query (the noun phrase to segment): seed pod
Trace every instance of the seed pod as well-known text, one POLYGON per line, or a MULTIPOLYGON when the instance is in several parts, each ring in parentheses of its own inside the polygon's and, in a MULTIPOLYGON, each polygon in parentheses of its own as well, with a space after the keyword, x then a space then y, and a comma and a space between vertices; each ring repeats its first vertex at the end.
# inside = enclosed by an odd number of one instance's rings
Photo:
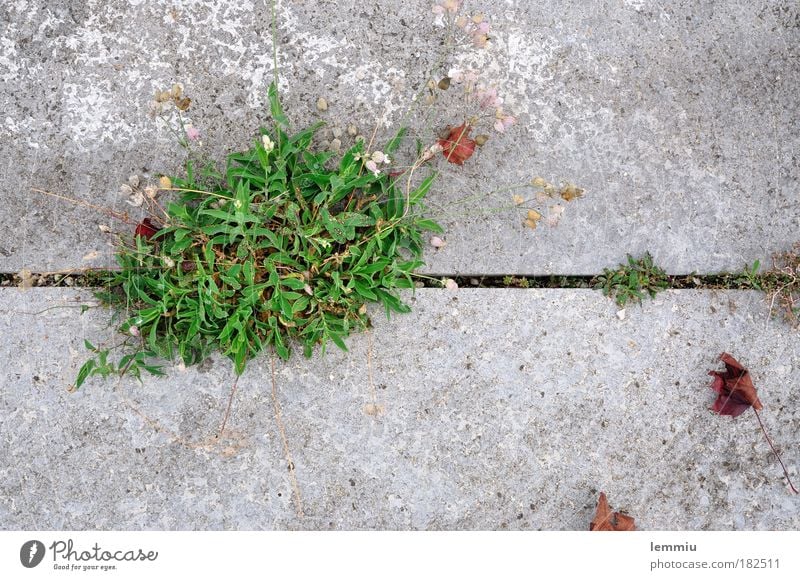
POLYGON ((443 77, 438 83, 438 88, 442 90, 446 90, 450 88, 451 81, 450 77, 443 77))

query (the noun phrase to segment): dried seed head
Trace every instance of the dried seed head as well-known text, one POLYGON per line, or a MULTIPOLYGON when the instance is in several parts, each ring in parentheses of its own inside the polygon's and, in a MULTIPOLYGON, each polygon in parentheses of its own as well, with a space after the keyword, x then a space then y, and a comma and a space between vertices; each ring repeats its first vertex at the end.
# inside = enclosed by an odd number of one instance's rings
POLYGON ((452 279, 447 278, 449 279, 444 280, 444 287, 449 290, 454 291, 458 289, 459 287, 457 283, 452 279))
POLYGON ((328 107, 328 103, 326 99, 322 97, 319 97, 316 104, 318 111, 322 112, 327 111, 328 107))
POLYGON ((475 141, 478 146, 482 146, 489 140, 489 136, 484 134, 482 134, 475 137, 475 141))
POLYGON ((441 238, 437 236, 434 236, 430 238, 430 243, 432 247, 439 249, 443 248, 446 244, 446 241, 441 238))
POLYGON ((169 189, 173 186, 172 185, 171 179, 167 176, 161 176, 159 179, 159 187, 162 189, 169 189))

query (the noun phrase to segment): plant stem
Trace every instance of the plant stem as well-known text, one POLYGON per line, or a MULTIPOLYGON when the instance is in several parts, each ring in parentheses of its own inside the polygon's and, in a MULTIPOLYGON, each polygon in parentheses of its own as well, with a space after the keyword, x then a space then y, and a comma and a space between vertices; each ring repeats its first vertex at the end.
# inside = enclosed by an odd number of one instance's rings
POLYGON ((753 410, 756 416, 761 429, 763 433, 775 456, 779 462, 784 472, 786 478, 793 493, 798 494, 798 490, 794 486, 790 478, 787 470, 779 454, 768 435, 763 423, 757 410, 754 407, 753 410))
POLYGON ((233 399, 238 386, 238 382, 240 375, 237 375, 232 387, 228 403, 221 427, 217 436, 218 439, 222 437, 231 409, 233 399))

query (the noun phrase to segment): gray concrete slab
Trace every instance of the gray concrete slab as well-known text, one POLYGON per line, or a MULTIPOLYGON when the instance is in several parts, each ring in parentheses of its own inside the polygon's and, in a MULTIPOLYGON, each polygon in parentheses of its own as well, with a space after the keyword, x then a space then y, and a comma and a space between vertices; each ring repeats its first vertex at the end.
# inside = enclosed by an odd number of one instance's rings
POLYGON ((764 407, 763 418, 796 482, 800 475, 800 413, 796 404, 800 374, 800 340, 781 323, 768 321, 766 303, 758 292, 670 291, 619 318, 612 303, 597 292, 566 290, 420 290, 411 298, 413 313, 389 321, 375 310, 373 332, 348 339, 349 353, 335 351, 310 361, 298 356, 276 365, 277 395, 305 516, 297 516, 292 481, 274 411, 269 356, 253 361, 239 382, 226 438, 214 441, 233 380, 230 363, 217 357, 200 369, 170 369, 169 378, 105 383, 93 379, 77 394, 66 391, 84 357, 82 342, 111 343, 107 312, 97 309, 81 315, 77 304, 92 302, 89 291, 0 289, 2 384, 0 397, 0 527, 6 529, 584 529, 592 517, 598 491, 605 490, 614 508, 628 510, 642 529, 731 530, 800 530, 800 512, 750 411, 734 420, 712 414, 709 369, 719 368, 716 357, 725 349, 749 367, 764 407))
MULTIPOLYGON (((447 226, 448 247, 429 256, 429 271, 445 273, 590 274, 648 249, 672 274, 736 269, 795 242, 800 208, 797 151, 800 15, 794 1, 723 2, 631 0, 468 3, 469 12, 483 11, 494 25, 488 50, 457 52, 438 70, 442 30, 434 25, 429 2, 297 2, 280 2, 280 63, 285 106, 299 126, 314 119, 320 95, 330 103, 322 117, 339 129, 354 121, 368 137, 377 119, 386 121, 378 136, 395 129, 430 69, 439 76, 451 67, 476 68, 506 98, 505 108, 520 120, 505 136, 495 137, 462 168, 446 167, 430 201, 447 226), (585 198, 568 205, 557 228, 525 229, 519 213, 484 213, 509 204, 509 193, 464 203, 464 199, 536 177, 571 181, 588 190, 585 198)), ((216 0, 187 2, 86 2, 22 0, 0 7, 0 196, 0 271, 43 270, 113 263, 96 225, 105 221, 92 211, 29 192, 35 187, 130 211, 116 189, 131 173, 145 176, 176 170, 182 158, 178 147, 146 115, 153 91, 180 81, 195 101, 190 113, 211 155, 242 147, 264 116, 264 92, 272 74, 269 3, 263 0, 232 3, 216 0)), ((459 122, 466 110, 454 86, 440 102, 451 114, 413 125, 422 140, 432 140, 437 126, 459 122)))

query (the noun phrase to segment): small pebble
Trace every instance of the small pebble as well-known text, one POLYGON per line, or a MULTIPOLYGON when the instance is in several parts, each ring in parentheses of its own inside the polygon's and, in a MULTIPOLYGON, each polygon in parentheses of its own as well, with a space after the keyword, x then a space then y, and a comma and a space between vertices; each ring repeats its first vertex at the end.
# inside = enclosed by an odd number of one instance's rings
POLYGON ((348 126, 347 131, 348 135, 352 137, 354 137, 359 134, 358 133, 358 128, 354 125, 352 124, 348 126))
POLYGON ((328 108, 328 104, 325 98, 320 97, 317 101, 316 105, 318 110, 322 112, 326 111, 328 108))
POLYGON ((330 150, 337 153, 341 150, 342 143, 340 139, 336 138, 330 142, 330 150))
POLYGON ((336 127, 332 129, 332 133, 333 137, 338 139, 342 136, 343 132, 341 128, 337 127, 336 127))
POLYGON ((617 311, 616 316, 617 316, 619 320, 624 320, 626 317, 626 310, 624 309, 620 309, 622 310, 617 311))

